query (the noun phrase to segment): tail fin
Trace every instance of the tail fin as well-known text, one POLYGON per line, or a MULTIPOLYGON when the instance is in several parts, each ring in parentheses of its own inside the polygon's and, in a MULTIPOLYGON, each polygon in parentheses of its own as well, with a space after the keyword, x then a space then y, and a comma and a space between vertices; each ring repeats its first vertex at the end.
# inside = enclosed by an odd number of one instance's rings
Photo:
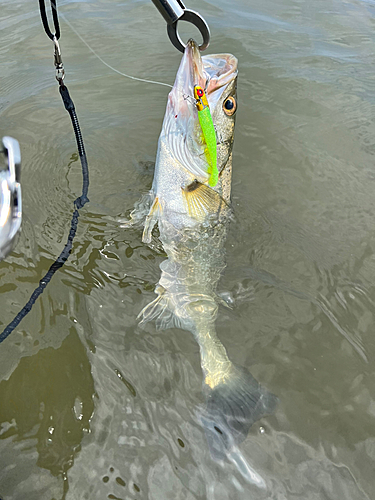
POLYGON ((234 374, 224 382, 211 389, 205 385, 206 399, 206 410, 202 420, 211 454, 215 460, 222 460, 229 455, 232 449, 245 439, 252 424, 264 416, 274 412, 278 402, 278 398, 263 388, 253 376, 244 368, 234 367, 234 374))

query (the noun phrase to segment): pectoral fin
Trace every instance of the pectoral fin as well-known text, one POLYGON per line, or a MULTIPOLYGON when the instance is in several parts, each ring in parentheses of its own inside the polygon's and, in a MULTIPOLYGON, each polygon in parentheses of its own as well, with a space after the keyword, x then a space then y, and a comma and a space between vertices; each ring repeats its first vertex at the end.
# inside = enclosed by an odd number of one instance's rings
POLYGON ((225 202, 218 193, 206 185, 196 180, 182 189, 185 204, 189 216, 200 222, 203 222, 207 216, 217 214, 225 202))

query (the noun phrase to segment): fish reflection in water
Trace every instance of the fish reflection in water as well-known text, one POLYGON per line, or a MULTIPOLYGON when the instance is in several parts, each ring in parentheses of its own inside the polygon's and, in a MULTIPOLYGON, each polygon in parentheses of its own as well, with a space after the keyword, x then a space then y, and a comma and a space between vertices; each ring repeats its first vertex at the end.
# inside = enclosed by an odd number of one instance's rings
POLYGON ((141 324, 154 320, 158 329, 177 327, 190 331, 194 336, 200 348, 201 364, 204 377, 204 393, 207 405, 201 417, 212 457, 216 460, 230 459, 248 480, 264 488, 266 483, 248 464, 237 447, 246 436, 252 424, 261 417, 274 411, 278 399, 262 387, 245 368, 236 367, 229 358, 225 348, 217 336, 215 326, 219 303, 223 302, 216 293, 217 284, 225 267, 225 251, 226 230, 231 214, 229 205, 232 167, 232 150, 236 107, 237 59, 229 54, 212 55, 201 57, 196 44, 191 39, 187 46, 169 97, 158 148, 154 179, 151 191, 137 206, 132 215, 132 223, 144 222, 143 242, 151 243, 153 226, 158 223, 160 238, 168 257, 160 266, 162 273, 156 290, 157 298, 140 312, 141 324), (205 89, 217 138, 217 154, 218 182, 213 186, 210 177, 210 157, 199 122, 194 99, 186 97, 194 95, 195 86, 205 89))

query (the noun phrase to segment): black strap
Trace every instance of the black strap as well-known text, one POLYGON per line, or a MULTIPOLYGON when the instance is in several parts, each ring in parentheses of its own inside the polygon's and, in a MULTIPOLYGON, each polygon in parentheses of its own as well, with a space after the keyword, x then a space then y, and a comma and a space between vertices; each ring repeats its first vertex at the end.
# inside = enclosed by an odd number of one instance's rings
POLYGON ((83 140, 80 129, 78 120, 73 102, 68 91, 68 88, 64 85, 60 85, 59 89, 65 108, 68 112, 71 118, 76 140, 78 150, 81 163, 83 180, 82 189, 82 195, 78 198, 74 202, 77 209, 82 208, 88 200, 89 175, 87 159, 84 146, 83 140))
POLYGON ((52 40, 55 36, 58 41, 60 37, 60 29, 58 19, 58 15, 57 11, 56 0, 50 0, 51 6, 52 15, 54 24, 55 32, 53 35, 49 27, 44 0, 39 0, 39 4, 41 17, 44 29, 48 37, 52 40))
MULTIPOLYGON (((89 176, 87 159, 78 120, 73 102, 70 96, 67 88, 60 78, 59 83, 59 89, 64 105, 70 116, 74 131, 82 169, 82 173, 83 179, 81 196, 76 199, 74 203, 75 207, 72 217, 70 231, 68 237, 67 242, 62 251, 43 278, 39 281, 39 286, 35 289, 27 303, 0 335, 0 343, 4 341, 30 311, 36 301, 51 280, 56 271, 62 267, 70 255, 74 238, 77 230, 79 214, 79 209, 83 207, 88 201, 89 176)), ((56 0, 50 0, 55 30, 54 36, 49 28, 46 14, 44 0, 39 0, 40 10, 43 25, 47 35, 51 40, 60 38, 60 32, 57 13, 56 0)))
POLYGON ((66 245, 56 260, 51 266, 45 276, 40 280, 39 285, 32 294, 29 300, 20 312, 16 316, 0 335, 0 343, 4 341, 30 311, 32 307, 38 298, 43 292, 57 270, 62 267, 70 255, 72 248, 73 240, 76 234, 78 224, 79 210, 89 201, 87 196, 89 184, 89 176, 87 160, 82 137, 74 105, 70 97, 67 87, 64 85, 60 85, 59 88, 64 105, 71 118, 81 162, 83 180, 81 196, 76 199, 74 203, 75 207, 71 222, 71 226, 66 245))

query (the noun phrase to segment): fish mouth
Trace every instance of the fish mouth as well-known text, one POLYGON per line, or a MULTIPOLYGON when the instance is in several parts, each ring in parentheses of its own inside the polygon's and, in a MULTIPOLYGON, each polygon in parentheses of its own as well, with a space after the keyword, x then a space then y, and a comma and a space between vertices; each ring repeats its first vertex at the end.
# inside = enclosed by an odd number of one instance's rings
POLYGON ((237 59, 229 54, 210 55, 201 57, 198 45, 191 39, 187 44, 176 77, 174 85, 169 94, 166 112, 161 135, 174 158, 200 182, 206 182, 210 176, 207 171, 206 146, 202 138, 202 129, 200 125, 194 92, 194 86, 198 85, 205 90, 214 125, 216 118, 215 110, 219 111, 221 100, 226 97, 224 93, 229 86, 232 91, 237 75, 237 59))
POLYGON ((194 95, 194 86, 198 85, 205 89, 211 111, 212 112, 225 87, 237 76, 237 60, 232 54, 221 54, 204 56, 202 57, 197 43, 191 38, 187 44, 178 70, 173 88, 169 95, 170 112, 174 113, 175 117, 183 121, 193 116, 197 117, 194 95))

